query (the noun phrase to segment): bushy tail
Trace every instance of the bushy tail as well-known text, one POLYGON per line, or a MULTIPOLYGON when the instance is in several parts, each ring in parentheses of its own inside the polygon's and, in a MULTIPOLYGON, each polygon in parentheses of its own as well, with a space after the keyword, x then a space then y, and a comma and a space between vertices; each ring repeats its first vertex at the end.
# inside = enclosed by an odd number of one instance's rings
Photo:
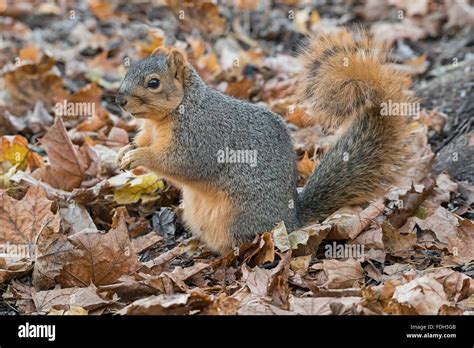
POLYGON ((345 29, 337 34, 314 38, 303 56, 305 64, 304 81, 301 88, 300 97, 310 103, 316 116, 324 127, 331 128, 338 127, 343 133, 337 143, 323 158, 298 198, 298 206, 301 219, 305 224, 323 219, 341 207, 347 205, 364 203, 382 194, 386 188, 396 182, 404 154, 404 143, 409 133, 409 117, 401 112, 417 105, 404 91, 407 81, 406 77, 389 66, 386 60, 388 51, 374 44, 364 32, 360 31, 353 34, 345 29))

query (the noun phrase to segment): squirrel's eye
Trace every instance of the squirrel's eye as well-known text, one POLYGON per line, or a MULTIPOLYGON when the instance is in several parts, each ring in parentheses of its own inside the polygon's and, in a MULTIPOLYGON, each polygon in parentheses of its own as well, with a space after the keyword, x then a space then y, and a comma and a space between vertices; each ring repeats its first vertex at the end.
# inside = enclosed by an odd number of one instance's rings
POLYGON ((149 88, 155 89, 159 87, 160 85, 160 83, 159 79, 153 78, 148 81, 147 86, 149 88))

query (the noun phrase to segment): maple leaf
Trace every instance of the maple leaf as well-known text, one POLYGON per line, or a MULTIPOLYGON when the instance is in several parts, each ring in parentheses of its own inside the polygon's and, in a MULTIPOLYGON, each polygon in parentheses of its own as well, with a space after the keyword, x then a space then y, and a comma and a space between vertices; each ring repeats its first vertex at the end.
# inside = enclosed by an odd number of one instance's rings
POLYGON ((62 121, 61 117, 57 117, 54 124, 41 140, 42 147, 45 149, 49 157, 50 165, 45 167, 40 173, 42 180, 48 183, 52 186, 66 191, 70 191, 74 188, 79 187, 85 176, 85 171, 87 167, 85 156, 78 151, 77 147, 73 145, 67 133, 62 121))
POLYGON ((16 277, 21 276, 31 269, 31 264, 35 257, 36 243, 39 236, 45 229, 50 229, 59 230, 59 219, 58 215, 53 214, 51 210, 51 201, 46 198, 45 192, 41 187, 37 186, 29 189, 24 197, 20 200, 16 200, 7 195, 5 191, 0 193, 0 244, 2 248, 0 260, 0 284, 16 277))
POLYGON ((133 273, 139 266, 138 257, 134 251, 130 241, 125 220, 126 212, 125 207, 118 208, 113 218, 112 228, 108 233, 103 233, 87 229, 69 237, 69 241, 81 252, 79 257, 74 255, 63 268, 61 275, 57 277, 58 282, 64 286, 87 286, 92 283, 98 286, 103 285, 110 284, 116 281, 120 276, 133 273))
POLYGON ((8 161, 12 165, 16 165, 18 169, 23 170, 27 168, 34 169, 42 166, 42 158, 37 154, 31 151, 28 147, 28 143, 27 139, 19 135, 13 136, 2 136, 0 139, 0 162, 8 161))
POLYGON ((52 226, 55 230, 59 229, 59 221, 55 215, 51 210, 51 201, 47 199, 45 191, 39 186, 34 186, 29 188, 25 196, 20 200, 16 200, 8 195, 3 191, 0 196, 0 243, 20 244, 24 244, 32 247, 36 242, 37 237, 47 225, 52 226))

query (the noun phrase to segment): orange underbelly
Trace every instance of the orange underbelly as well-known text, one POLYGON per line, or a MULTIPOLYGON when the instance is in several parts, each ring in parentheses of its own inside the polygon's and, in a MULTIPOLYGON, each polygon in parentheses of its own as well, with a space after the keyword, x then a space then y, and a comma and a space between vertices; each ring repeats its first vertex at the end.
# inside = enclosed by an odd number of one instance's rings
POLYGON ((183 217, 186 226, 205 243, 211 249, 223 253, 229 251, 232 247, 232 237, 230 231, 233 216, 235 212, 228 196, 223 192, 216 189, 197 184, 188 185, 184 184, 182 188, 184 210, 183 217))

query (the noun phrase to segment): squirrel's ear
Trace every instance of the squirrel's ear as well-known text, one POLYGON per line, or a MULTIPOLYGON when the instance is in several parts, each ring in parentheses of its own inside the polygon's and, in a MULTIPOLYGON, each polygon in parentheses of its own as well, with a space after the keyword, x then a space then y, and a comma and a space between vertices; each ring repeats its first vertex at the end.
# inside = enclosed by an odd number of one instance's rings
POLYGON ((168 56, 168 63, 170 70, 174 75, 175 78, 182 83, 184 83, 189 71, 187 58, 185 53, 177 49, 170 49, 168 56))
POLYGON ((165 47, 160 47, 162 46, 155 48, 153 52, 152 52, 150 56, 157 56, 164 55, 168 55, 169 51, 170 50, 165 47))
POLYGON ((152 52, 151 56, 155 56, 166 55, 167 57, 168 64, 170 71, 176 79, 182 83, 184 83, 188 73, 188 62, 185 53, 180 50, 175 48, 158 47, 152 52))

